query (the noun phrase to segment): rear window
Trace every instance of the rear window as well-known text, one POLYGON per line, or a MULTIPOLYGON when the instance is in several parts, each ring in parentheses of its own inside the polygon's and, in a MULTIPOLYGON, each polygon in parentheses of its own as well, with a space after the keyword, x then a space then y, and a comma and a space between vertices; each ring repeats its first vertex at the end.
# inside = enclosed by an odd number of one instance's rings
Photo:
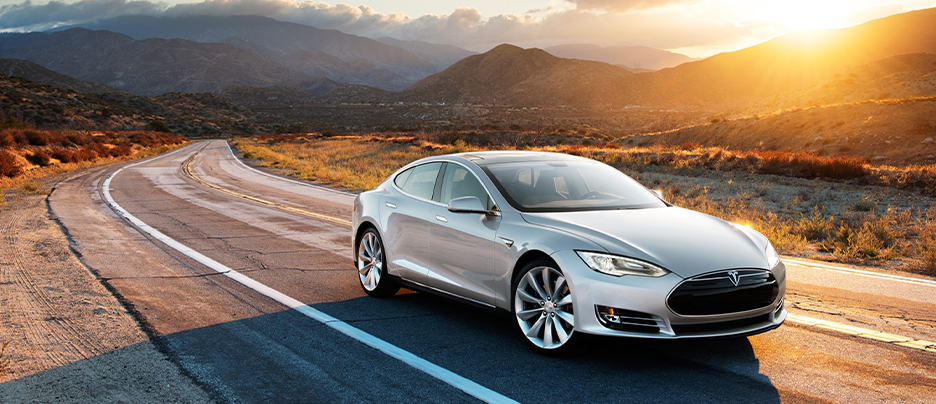
POLYGON ((399 174, 395 179, 395 184, 405 192, 416 197, 428 200, 432 198, 436 180, 442 163, 428 163, 411 168, 399 174))

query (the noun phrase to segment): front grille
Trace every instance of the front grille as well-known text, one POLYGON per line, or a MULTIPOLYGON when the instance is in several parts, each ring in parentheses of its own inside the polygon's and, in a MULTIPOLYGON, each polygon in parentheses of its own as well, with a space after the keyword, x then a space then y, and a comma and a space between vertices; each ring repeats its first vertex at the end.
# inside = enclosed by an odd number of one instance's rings
POLYGON ((682 282, 668 297, 668 305, 673 312, 682 315, 714 315, 740 312, 767 307, 775 301, 779 293, 779 285, 771 272, 763 270, 726 270, 690 278, 682 282), (737 272, 738 284, 733 284, 730 272, 737 272))
POLYGON ((673 324, 672 327, 674 332, 678 335, 687 335, 714 332, 727 331, 743 328, 767 322, 771 320, 771 313, 766 314, 748 318, 728 321, 709 323, 687 324, 673 324))

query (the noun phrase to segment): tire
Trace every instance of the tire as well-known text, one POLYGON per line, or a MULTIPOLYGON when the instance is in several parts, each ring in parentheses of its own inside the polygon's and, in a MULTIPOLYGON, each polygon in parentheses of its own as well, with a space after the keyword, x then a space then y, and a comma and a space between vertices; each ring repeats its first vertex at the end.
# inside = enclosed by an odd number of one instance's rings
POLYGON ((356 260, 355 260, 361 286, 368 295, 375 297, 386 297, 393 296, 400 288, 398 282, 388 274, 387 269, 386 252, 381 238, 375 228, 368 228, 361 236, 355 250, 356 260))
POLYGON ((512 313, 517 323, 521 337, 537 352, 548 354, 556 354, 569 352, 577 340, 574 327, 574 314, 572 292, 564 276, 555 263, 550 260, 538 259, 527 264, 519 271, 512 284, 512 313))

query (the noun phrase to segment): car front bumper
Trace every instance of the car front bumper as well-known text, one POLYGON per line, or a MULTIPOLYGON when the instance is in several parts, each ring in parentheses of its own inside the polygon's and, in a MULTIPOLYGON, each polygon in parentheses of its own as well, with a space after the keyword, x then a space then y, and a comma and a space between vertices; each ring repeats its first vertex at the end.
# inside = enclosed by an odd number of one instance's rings
POLYGON ((773 302, 762 308, 727 314, 688 316, 676 314, 667 305, 667 297, 684 279, 673 272, 659 278, 636 276, 617 277, 597 272, 588 267, 574 251, 559 251, 552 256, 564 273, 574 296, 575 330, 586 334, 657 339, 678 339, 722 337, 752 335, 779 327, 788 315, 783 303, 785 288, 785 266, 781 263, 771 269, 779 288, 779 294, 773 302), (609 322, 607 316, 601 316, 599 311, 607 312, 608 307, 616 309, 615 317, 620 323, 609 322))

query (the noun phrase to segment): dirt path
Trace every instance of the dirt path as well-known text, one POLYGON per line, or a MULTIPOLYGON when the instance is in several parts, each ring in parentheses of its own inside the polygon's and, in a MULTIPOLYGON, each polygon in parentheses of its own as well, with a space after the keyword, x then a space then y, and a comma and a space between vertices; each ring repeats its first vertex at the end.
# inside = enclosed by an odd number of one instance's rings
POLYGON ((3 357, 8 366, 0 376, 0 396, 4 402, 58 401, 122 401, 141 402, 204 401, 209 398, 157 350, 130 313, 71 252, 68 240, 58 224, 50 216, 44 195, 15 193, 0 209, 0 341, 8 342, 3 357))

